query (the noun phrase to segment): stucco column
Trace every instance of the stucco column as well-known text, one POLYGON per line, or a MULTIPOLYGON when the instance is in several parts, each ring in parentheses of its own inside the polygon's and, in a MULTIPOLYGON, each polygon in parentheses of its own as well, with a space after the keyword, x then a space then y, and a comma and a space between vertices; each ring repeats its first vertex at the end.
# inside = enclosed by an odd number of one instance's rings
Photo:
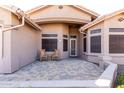
POLYGON ((108 24, 105 20, 102 32, 102 55, 110 56, 109 55, 109 31, 108 24))
POLYGON ((103 69, 105 69, 105 63, 110 63, 112 59, 109 55, 101 55, 99 56, 100 60, 99 59, 100 63, 99 61, 99 67, 103 69))
POLYGON ((63 57, 63 30, 61 30, 59 31, 58 40, 58 47, 60 55, 60 59, 64 58, 63 57))
POLYGON ((102 28, 101 42, 101 46, 102 52, 100 56, 98 57, 100 57, 100 61, 99 64, 101 68, 104 68, 104 64, 110 62, 111 62, 112 59, 109 55, 109 32, 108 23, 106 22, 104 22, 103 29, 102 28))

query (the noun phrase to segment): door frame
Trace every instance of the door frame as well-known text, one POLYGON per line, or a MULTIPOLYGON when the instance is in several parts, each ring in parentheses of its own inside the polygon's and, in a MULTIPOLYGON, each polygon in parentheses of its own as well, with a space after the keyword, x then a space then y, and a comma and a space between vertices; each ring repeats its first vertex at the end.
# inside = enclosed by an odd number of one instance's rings
POLYGON ((77 55, 77 38, 70 38, 69 42, 70 40, 70 46, 69 51, 70 49, 69 53, 69 56, 72 57, 76 57, 77 55), (71 41, 74 40, 75 40, 75 55, 71 55, 71 41))

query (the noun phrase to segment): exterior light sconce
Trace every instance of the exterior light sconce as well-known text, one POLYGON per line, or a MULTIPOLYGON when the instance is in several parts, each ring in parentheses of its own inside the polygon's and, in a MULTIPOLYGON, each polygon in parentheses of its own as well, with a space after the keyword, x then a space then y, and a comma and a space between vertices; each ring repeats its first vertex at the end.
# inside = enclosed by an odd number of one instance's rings
POLYGON ((61 5, 58 6, 59 9, 63 9, 63 6, 61 5))
POLYGON ((123 19, 122 17, 117 20, 120 22, 124 21, 124 17, 123 19))

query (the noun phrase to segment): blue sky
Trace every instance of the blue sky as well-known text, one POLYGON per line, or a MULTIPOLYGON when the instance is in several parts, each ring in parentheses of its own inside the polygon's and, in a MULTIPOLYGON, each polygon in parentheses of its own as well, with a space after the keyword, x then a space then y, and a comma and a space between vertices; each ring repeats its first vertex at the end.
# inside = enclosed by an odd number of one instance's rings
POLYGON ((113 12, 122 8, 124 8, 124 0, 0 0, 0 4, 8 5, 12 4, 10 5, 14 5, 20 8, 25 11, 29 9, 33 8, 40 5, 55 4, 55 5, 58 4, 60 5, 67 4, 65 5, 70 4, 81 5, 98 13, 102 15, 113 12))

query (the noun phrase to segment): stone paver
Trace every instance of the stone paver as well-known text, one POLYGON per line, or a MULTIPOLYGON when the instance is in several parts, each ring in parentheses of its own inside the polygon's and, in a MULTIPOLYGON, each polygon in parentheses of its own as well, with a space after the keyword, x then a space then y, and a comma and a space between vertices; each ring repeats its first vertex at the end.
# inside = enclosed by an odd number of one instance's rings
POLYGON ((66 60, 58 61, 48 61, 40 62, 38 61, 31 64, 22 68, 18 71, 11 74, 0 74, 0 81, 31 81, 48 80, 94 80, 98 78, 101 74, 104 71, 101 69, 96 65, 92 63, 78 59, 64 59, 66 60))

